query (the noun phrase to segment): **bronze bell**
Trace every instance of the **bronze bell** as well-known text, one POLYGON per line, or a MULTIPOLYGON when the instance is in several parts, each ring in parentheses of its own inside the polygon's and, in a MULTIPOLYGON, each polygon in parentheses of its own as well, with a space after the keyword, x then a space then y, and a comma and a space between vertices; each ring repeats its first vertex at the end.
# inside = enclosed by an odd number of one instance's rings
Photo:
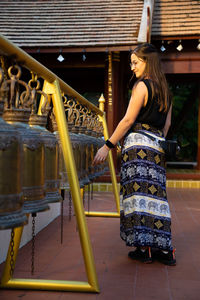
POLYGON ((77 133, 76 132, 72 127, 72 133, 70 130, 69 134, 72 146, 73 154, 74 154, 75 164, 77 169, 77 173, 80 187, 82 188, 84 185, 82 181, 82 167, 81 169, 82 157, 81 153, 82 149, 82 145, 77 133))
MULTIPOLYGON (((78 134, 74 132, 75 131, 75 121, 77 117, 77 113, 78 113, 75 109, 75 100, 73 99, 68 100, 66 96, 63 96, 64 108, 65 108, 66 118, 68 123, 68 127, 70 139, 72 147, 78 177, 79 183, 83 187, 82 183, 80 182, 81 178, 81 144, 79 139, 78 138, 78 134)), ((61 157, 60 155, 61 161, 61 172, 62 182, 61 187, 62 189, 69 188, 67 173, 65 168, 64 159, 62 153, 62 149, 61 151, 61 157)))
MULTIPOLYGON (((21 167, 22 169, 21 161, 22 157, 21 156, 21 140, 17 130, 3 120, 1 116, 2 116, 4 103, 4 99, 6 95, 7 89, 6 85, 4 85, 4 90, 2 85, 1 87, 0 94, 0 229, 8 229, 25 225, 28 221, 23 209, 23 200, 21 180, 21 167)), ((3 73, 0 69, 0 84, 2 81, 3 73)))
POLYGON ((84 187, 86 183, 85 176, 86 175, 85 170, 85 140, 82 134, 79 133, 81 123, 80 120, 80 113, 78 108, 79 104, 76 103, 74 106, 73 112, 74 118, 74 123, 71 129, 71 131, 70 138, 72 143, 72 147, 75 148, 74 152, 75 160, 77 163, 77 167, 79 182, 80 187, 82 188, 84 187))
POLYGON ((58 157, 58 170, 59 188, 62 190, 69 190, 69 185, 67 173, 65 166, 62 150, 60 141, 58 129, 54 112, 53 113, 53 109, 49 114, 48 126, 51 131, 55 137, 57 142, 58 148, 58 153, 57 151, 58 157))
POLYGON ((59 192, 59 184, 58 161, 58 142, 55 135, 51 132, 46 129, 47 123, 47 115, 50 109, 47 96, 44 92, 39 90, 40 84, 36 77, 35 80, 30 80, 29 85, 31 89, 31 98, 32 112, 30 116, 29 123, 30 127, 39 132, 41 138, 44 145, 44 154, 45 172, 44 170, 45 175, 44 180, 45 178, 45 184, 46 202, 51 203, 58 202, 62 200, 61 196, 59 192), (41 115, 36 114, 37 107, 36 104, 36 98, 38 94, 42 94, 45 100, 42 106, 40 111, 41 115), (34 82, 36 84, 34 87, 34 82))
POLYGON ((97 172, 96 171, 97 167, 95 165, 95 168, 92 164, 95 154, 96 144, 96 140, 93 135, 92 128, 93 120, 93 116, 91 112, 92 111, 88 111, 87 116, 86 126, 87 128, 85 132, 88 136, 89 142, 89 156, 88 160, 89 168, 89 174, 88 176, 91 182, 93 182, 97 176, 97 172))
POLYGON ((44 143, 44 147, 45 167, 45 187, 46 199, 48 203, 52 203, 61 201, 62 200, 61 196, 59 192, 59 185, 58 162, 58 142, 55 135, 47 130, 45 127, 47 122, 47 118, 45 115, 41 115, 31 114, 29 121, 29 125, 36 130, 39 131, 44 143))
POLYGON ((87 125, 86 127, 87 113, 87 108, 79 104, 77 104, 76 107, 80 113, 78 130, 78 136, 80 139, 82 147, 81 155, 81 159, 82 165, 81 163, 82 177, 82 182, 85 186, 86 185, 90 184, 89 173, 89 156, 90 142, 91 142, 89 137, 86 133, 87 125))
POLYGON ((30 94, 30 90, 28 85, 24 82, 19 79, 21 72, 19 66, 13 66, 8 69, 8 73, 10 78, 7 82, 10 86, 10 96, 6 102, 6 106, 4 110, 3 118, 15 128, 19 132, 22 141, 23 155, 22 189, 23 193, 24 205, 24 209, 26 213, 35 213, 47 210, 49 207, 47 202, 45 198, 44 179, 44 145, 41 138, 39 133, 28 125, 29 118, 31 112, 29 108, 30 94), (25 91, 20 93, 18 89, 19 84, 25 87, 25 91))
MULTIPOLYGON (((96 130, 97 116, 94 112, 92 115, 91 132, 91 133, 93 137, 94 143, 93 141, 94 147, 94 156, 100 147, 100 141, 97 134, 96 130)), ((95 178, 98 178, 101 174, 101 172, 102 164, 98 165, 96 165, 95 168, 95 178)))
MULTIPOLYGON (((93 130, 94 130, 96 138, 97 146, 96 151, 104 145, 105 141, 104 142, 103 131, 103 125, 99 120, 98 116, 96 116, 95 119, 95 125, 93 130)), ((107 171, 109 170, 108 167, 108 162, 107 160, 98 166, 98 175, 101 176, 107 171)))

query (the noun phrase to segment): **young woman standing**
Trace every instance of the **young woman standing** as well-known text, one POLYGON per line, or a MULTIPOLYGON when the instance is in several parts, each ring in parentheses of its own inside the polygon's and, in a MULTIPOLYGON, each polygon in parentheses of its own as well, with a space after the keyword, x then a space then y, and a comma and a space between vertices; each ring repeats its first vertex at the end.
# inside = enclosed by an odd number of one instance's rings
POLYGON ((149 43, 145 43, 140 45, 131 52, 131 69, 134 73, 137 79, 133 87, 129 104, 125 115, 118 125, 110 138, 103 147, 99 149, 94 159, 94 164, 102 163, 107 157, 109 150, 115 146, 119 140, 125 137, 122 151, 121 164, 120 197, 120 236, 125 242, 127 246, 136 247, 128 254, 130 258, 140 260, 146 263, 152 263, 152 249, 156 249, 155 257, 162 262, 168 265, 176 265, 175 255, 171 240, 171 216, 166 193, 166 181, 165 154, 158 141, 164 141, 171 123, 171 118, 172 106, 167 84, 166 79, 162 71, 158 54, 155 47, 149 43))

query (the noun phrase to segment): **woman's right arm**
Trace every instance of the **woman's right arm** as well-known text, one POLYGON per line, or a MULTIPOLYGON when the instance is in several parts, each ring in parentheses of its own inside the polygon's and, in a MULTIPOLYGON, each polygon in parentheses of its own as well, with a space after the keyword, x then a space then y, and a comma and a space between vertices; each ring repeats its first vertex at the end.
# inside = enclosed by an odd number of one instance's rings
POLYGON ((171 125, 171 121, 172 109, 172 103, 168 112, 165 124, 163 130, 164 137, 166 137, 169 129, 171 125))
MULTIPOLYGON (((135 88, 133 89, 130 101, 125 115, 123 118, 119 123, 116 128, 114 132, 111 136, 109 140, 113 145, 116 145, 121 138, 125 135, 135 121, 139 112, 141 108, 144 104, 145 98, 147 97, 148 93, 146 85, 142 82, 139 82, 135 88)), ((106 158, 108 154, 109 149, 105 143, 98 151, 95 156, 93 163, 94 165, 103 162, 106 158)))

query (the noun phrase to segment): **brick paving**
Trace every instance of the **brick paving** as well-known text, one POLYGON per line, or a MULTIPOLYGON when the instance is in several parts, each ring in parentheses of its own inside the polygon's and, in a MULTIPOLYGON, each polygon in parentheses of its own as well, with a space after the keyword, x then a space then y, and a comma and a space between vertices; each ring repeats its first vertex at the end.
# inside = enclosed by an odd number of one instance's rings
MULTIPOLYGON (((124 243, 119 236, 119 218, 86 217, 95 260, 95 263, 100 290, 100 294, 52 291, 10 290, 0 290, 0 300, 20 299, 73 300, 81 299, 86 300, 161 300, 200 300, 200 257, 199 253, 200 239, 200 196, 199 189, 178 189, 168 188, 168 197, 172 214, 172 222, 173 244, 177 250, 176 254, 177 258, 177 266, 173 267, 166 266, 156 261, 148 265, 130 260, 127 255, 130 248, 126 247, 124 243)), ((56 218, 52 223, 45 228, 36 236, 35 245, 35 274, 32 276, 30 271, 31 267, 31 242, 20 249, 18 255, 14 274, 14 278, 36 278, 47 279, 87 281, 76 223, 74 215, 69 221, 69 210, 68 197, 66 197, 64 207, 63 243, 60 242, 61 231, 60 224, 60 217, 56 218)), ((110 192, 95 192, 90 203, 91 210, 104 211, 115 211, 114 195, 110 192)), ((4 264, 0 264, 0 274, 2 274, 4 264)), ((87 200, 84 206, 88 207, 87 200)))

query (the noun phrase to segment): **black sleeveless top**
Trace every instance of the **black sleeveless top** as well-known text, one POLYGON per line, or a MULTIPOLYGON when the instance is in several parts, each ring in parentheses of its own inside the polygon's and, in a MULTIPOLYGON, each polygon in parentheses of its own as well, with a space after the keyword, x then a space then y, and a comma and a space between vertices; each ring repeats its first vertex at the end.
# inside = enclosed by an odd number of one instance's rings
POLYGON ((141 108, 141 109, 136 119, 135 123, 144 123, 156 128, 162 130, 165 124, 166 119, 167 115, 167 112, 159 111, 159 107, 160 108, 156 98, 155 96, 152 100, 152 90, 148 79, 144 79, 140 81, 142 81, 144 82, 148 90, 148 98, 146 106, 141 108))

